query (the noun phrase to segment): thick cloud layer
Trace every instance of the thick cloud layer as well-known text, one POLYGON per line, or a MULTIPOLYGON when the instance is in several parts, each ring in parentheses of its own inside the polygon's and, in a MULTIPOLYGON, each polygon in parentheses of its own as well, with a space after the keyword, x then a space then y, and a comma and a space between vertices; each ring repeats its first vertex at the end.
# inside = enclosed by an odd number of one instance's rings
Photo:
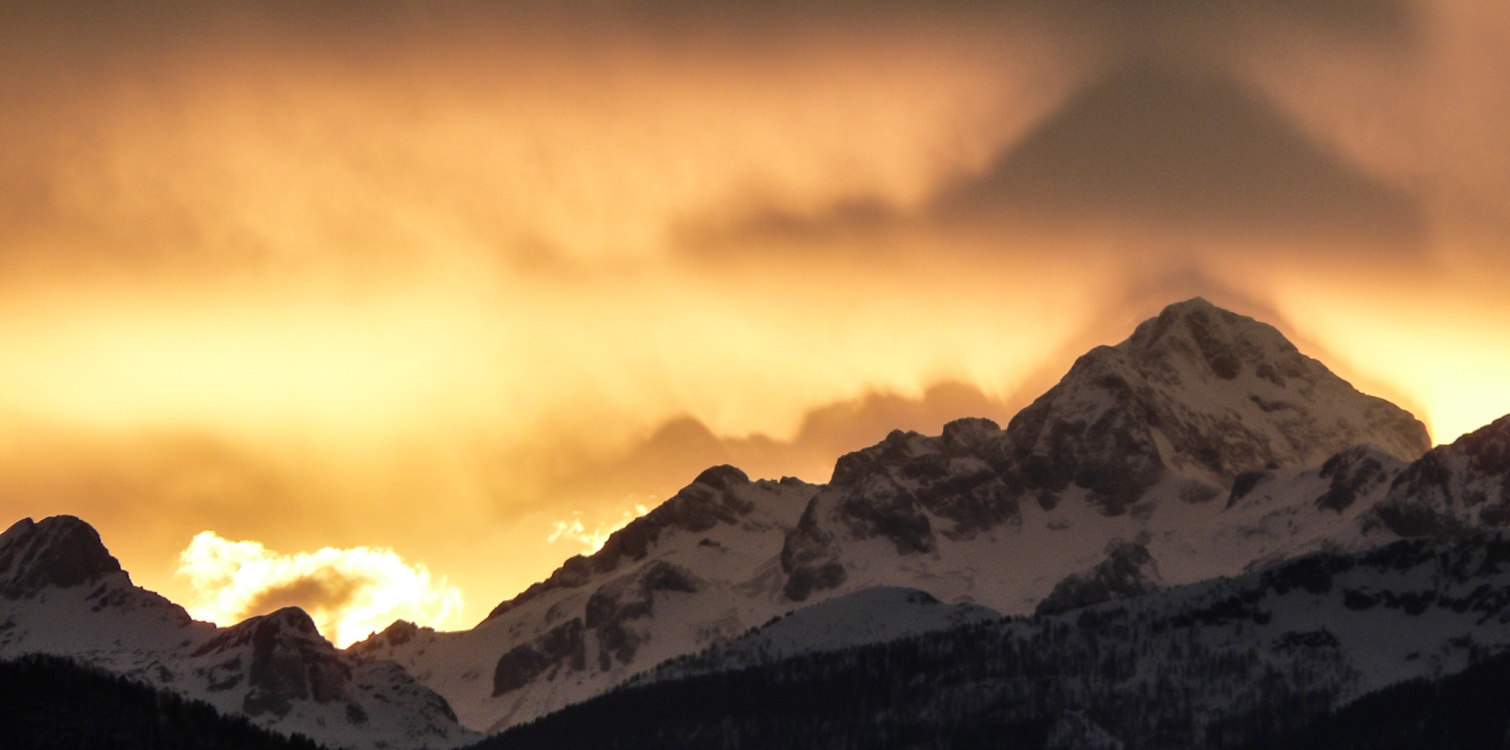
MULTIPOLYGON (((587 536, 668 495, 709 463, 733 461, 755 474, 824 480, 835 456, 901 427, 931 431, 958 415, 1007 419, 1091 345, 1116 341, 1166 303, 1199 294, 1271 321, 1357 384, 1417 410, 1443 441, 1510 411, 1510 302, 1510 130, 1510 10, 1491 0, 1271 0, 1267 2, 696 2, 0 3, 0 469, 0 509, 16 517, 72 512, 92 521, 139 579, 178 597, 195 593, 175 571, 179 554, 201 530, 285 550, 384 547, 450 576, 478 612, 546 574, 569 552, 558 522, 587 536)), ((308 575, 269 585, 237 602, 246 613, 295 600, 349 606, 354 578, 308 575)))

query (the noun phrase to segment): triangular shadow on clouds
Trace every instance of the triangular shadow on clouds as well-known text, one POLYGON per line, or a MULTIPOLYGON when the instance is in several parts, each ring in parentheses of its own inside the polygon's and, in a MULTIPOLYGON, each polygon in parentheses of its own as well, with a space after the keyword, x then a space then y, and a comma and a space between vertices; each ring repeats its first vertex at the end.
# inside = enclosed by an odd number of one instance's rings
MULTIPOLYGON (((797 217, 777 212, 764 213, 703 247, 717 253, 716 246, 756 249, 811 248, 846 240, 871 248, 898 232, 944 237, 961 234, 1013 239, 1073 239, 1087 235, 1132 247, 1171 246, 1223 247, 1238 253, 1353 255, 1361 250, 1374 258, 1420 259, 1426 242, 1426 218, 1418 197, 1363 171, 1332 149, 1311 139, 1288 115, 1251 88, 1226 74, 1194 74, 1140 64, 1097 79, 1011 145, 983 172, 948 183, 920 208, 907 212, 864 200, 838 204, 816 217, 797 217)), ((1013 242, 1029 250, 1035 243, 1013 242)))
POLYGON ((983 176, 956 184, 939 195, 927 211, 935 222, 976 222, 1077 227, 1090 224, 1190 229, 1268 238, 1291 236, 1361 240, 1405 250, 1418 246, 1423 234, 1422 209, 1410 195, 1371 177, 1308 138, 1278 110, 1235 80, 1133 68, 1090 85, 1010 148, 983 176))

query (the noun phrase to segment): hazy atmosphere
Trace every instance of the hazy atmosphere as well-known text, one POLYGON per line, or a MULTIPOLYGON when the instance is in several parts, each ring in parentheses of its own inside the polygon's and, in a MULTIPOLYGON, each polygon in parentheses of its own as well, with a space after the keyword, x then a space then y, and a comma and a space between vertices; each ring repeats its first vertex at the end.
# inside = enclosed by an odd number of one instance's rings
POLYGON ((1197 295, 1272 324, 1357 387, 1411 409, 1441 444, 1510 411, 1510 6, 1501 0, 1197 2, 720 2, 28 3, 0 1, 0 525, 67 512, 91 522, 135 580, 221 623, 299 603, 340 646, 400 617, 447 629, 464 627, 716 463, 736 463, 752 475, 825 481, 835 458, 899 428, 933 432, 957 416, 1009 419, 1092 345, 1117 342, 1166 304, 1197 295))

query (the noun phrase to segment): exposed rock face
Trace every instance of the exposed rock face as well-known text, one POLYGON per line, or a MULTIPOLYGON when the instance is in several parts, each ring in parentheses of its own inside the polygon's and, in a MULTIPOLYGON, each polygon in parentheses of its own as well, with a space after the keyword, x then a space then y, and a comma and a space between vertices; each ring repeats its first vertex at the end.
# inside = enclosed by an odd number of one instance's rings
POLYGON ((246 683, 249 689, 242 704, 242 712, 253 718, 268 712, 280 717, 287 716, 295 701, 308 700, 323 704, 342 699, 351 680, 351 667, 341 659, 338 651, 319 634, 312 619, 298 607, 288 607, 264 616, 254 617, 227 629, 192 653, 193 658, 233 655, 229 658, 238 663, 246 662, 246 683))
POLYGON ((1035 611, 1037 615, 1054 614, 1111 600, 1145 595, 1162 590, 1164 586, 1155 561, 1145 546, 1139 543, 1115 540, 1107 546, 1106 559, 1089 570, 1067 576, 1040 602, 1035 611))
POLYGON ((0 597, 13 600, 34 595, 46 587, 69 588, 98 582, 112 574, 122 572, 119 563, 106 549, 95 530, 86 523, 72 516, 54 516, 35 523, 28 517, 12 525, 0 538, 0 597))
POLYGON ((1394 463, 1389 455, 1382 455, 1377 448, 1367 445, 1360 445, 1342 452, 1324 462, 1318 476, 1331 482, 1326 492, 1315 500, 1316 507, 1335 511, 1340 514, 1354 504, 1360 497, 1370 494, 1382 485, 1386 485, 1393 480, 1397 473, 1390 471, 1390 465, 1394 463))
POLYGON ((633 661, 640 645, 651 635, 638 622, 654 617, 657 596, 672 593, 696 594, 705 584, 685 568, 663 560, 654 560, 628 574, 614 579, 598 587, 586 601, 584 614, 552 629, 528 643, 517 646, 502 655, 495 667, 493 696, 497 697, 525 686, 531 680, 549 670, 559 671, 561 667, 578 673, 588 669, 586 657, 590 642, 596 645, 596 669, 606 672, 614 668, 615 663, 627 665, 633 661))
POLYGON ((1445 540, 1457 538, 1482 528, 1502 528, 1510 525, 1510 415, 1445 446, 1436 448, 1414 463, 1395 479, 1386 498, 1374 511, 1377 521, 1401 537, 1432 537, 1445 540))
POLYGON ((585 643, 583 635, 583 622, 581 618, 573 619, 543 634, 530 643, 518 645, 501 656, 495 667, 492 696, 496 697, 524 687, 532 680, 546 671, 564 664, 566 668, 580 672, 586 669, 585 643))
POLYGON ((515 597, 498 605, 486 619, 498 617, 553 590, 579 588, 604 573, 611 573, 625 565, 645 559, 665 532, 674 529, 695 533, 707 531, 720 524, 736 524, 755 509, 753 503, 731 490, 751 484, 747 475, 737 467, 722 465, 705 470, 688 486, 644 516, 635 520, 611 536, 601 549, 590 556, 571 557, 545 581, 533 585, 515 597))
MULTIPOLYGON (((1390 456, 1412 461, 1431 447, 1425 427, 1410 414, 1381 399, 1365 395, 1298 350, 1272 327, 1195 299, 1170 306, 1116 347, 1098 347, 1080 358, 1061 381, 1000 429, 985 419, 952 422, 938 439, 898 431, 876 446, 842 457, 828 486, 817 495, 786 542, 781 560, 787 579, 785 595, 797 602, 848 580, 843 549, 848 542, 884 538, 900 556, 935 554, 943 538, 962 539, 1021 521, 1024 501, 1050 511, 1072 495, 1105 516, 1148 515, 1155 510, 1153 489, 1163 486, 1182 502, 1201 503, 1226 495, 1230 506, 1255 486, 1265 472, 1316 465, 1355 445, 1368 442, 1390 456)), ((1337 510, 1382 474, 1382 466, 1366 457, 1339 459, 1333 491, 1318 503, 1337 510)))

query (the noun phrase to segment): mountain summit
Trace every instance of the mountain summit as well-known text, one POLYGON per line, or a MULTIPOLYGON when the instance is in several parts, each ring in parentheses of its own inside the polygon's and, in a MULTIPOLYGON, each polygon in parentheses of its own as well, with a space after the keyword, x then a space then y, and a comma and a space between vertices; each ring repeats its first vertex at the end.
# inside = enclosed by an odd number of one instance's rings
POLYGON ((118 561, 107 551, 98 534, 90 525, 73 516, 54 516, 35 523, 30 517, 20 520, 0 535, 0 597, 13 600, 34 595, 46 587, 68 588, 98 581, 122 570, 118 561))
POLYGON ((1362 394, 1314 359, 1303 355, 1276 328, 1195 299, 1166 307, 1159 316, 1140 324, 1130 338, 1114 347, 1098 347, 1080 358, 1061 382, 1012 419, 1003 438, 1004 459, 1018 472, 1017 482, 1047 499, 1073 485, 1084 488, 1109 512, 1120 512, 1172 470, 1224 491, 1242 471, 1296 467, 1318 463, 1350 446, 1370 442, 1400 460, 1415 460, 1432 446, 1425 427, 1409 413, 1384 400, 1362 394))
MULTIPOLYGON (((856 557, 845 549, 884 539, 898 556, 948 554, 943 548, 1004 527, 1023 528, 1026 501, 1049 513, 1068 501, 1059 518, 1045 520, 1052 528, 1067 529, 1088 509, 1094 512, 1080 524, 1111 528, 1136 537, 1161 529, 1182 537, 1200 520, 1178 508, 1226 496, 1244 473, 1295 470, 1318 464, 1355 445, 1371 444, 1401 463, 1417 458, 1431 447, 1425 427, 1407 412, 1383 400, 1362 394, 1315 360, 1302 354, 1275 328, 1196 299, 1169 306, 1118 345, 1097 347, 1078 359, 1062 380, 1000 429, 986 420, 964 420, 948 425, 939 438, 895 431, 881 444, 840 458, 829 486, 815 496, 782 551, 786 595, 796 601, 845 583, 858 559, 876 559, 874 551, 856 557), (1094 517, 1133 516, 1130 524, 1109 524, 1094 517)), ((1076 535, 1077 542, 1108 542, 1076 535)))
POLYGON ((596 555, 569 559, 552 576, 496 608, 476 629, 455 634, 399 625, 351 648, 364 656, 395 659, 447 697, 465 724, 499 730, 612 688, 666 659, 703 651, 795 609, 883 586, 919 590, 941 602, 1016 614, 1078 606, 1148 593, 1363 538, 1359 520, 1409 462, 1430 448, 1425 428, 1405 411, 1361 393, 1298 350, 1273 327, 1194 299, 1170 306, 1116 346, 1098 347, 1079 359, 1061 381, 1003 428, 986 419, 957 419, 937 437, 896 431, 878 444, 839 458, 828 485, 751 480, 734 467, 711 468, 663 505, 618 531, 596 555))

